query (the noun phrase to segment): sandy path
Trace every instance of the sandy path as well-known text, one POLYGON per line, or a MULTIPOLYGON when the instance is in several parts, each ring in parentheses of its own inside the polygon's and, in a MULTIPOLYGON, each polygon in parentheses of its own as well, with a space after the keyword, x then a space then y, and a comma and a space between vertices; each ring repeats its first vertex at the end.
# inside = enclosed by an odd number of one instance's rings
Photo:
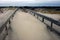
POLYGON ((46 27, 43 23, 39 21, 31 15, 30 14, 19 11, 18 11, 12 21, 11 26, 12 26, 13 34, 15 36, 11 36, 12 39, 9 40, 55 40, 49 33, 46 28, 46 27))

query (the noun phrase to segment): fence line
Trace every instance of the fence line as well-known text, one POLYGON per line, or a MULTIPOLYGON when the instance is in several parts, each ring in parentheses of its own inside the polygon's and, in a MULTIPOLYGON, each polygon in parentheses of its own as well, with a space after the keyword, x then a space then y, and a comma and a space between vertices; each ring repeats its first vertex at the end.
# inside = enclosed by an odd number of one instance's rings
POLYGON ((5 40, 5 39, 8 34, 9 28, 11 26, 10 23, 11 25, 11 20, 9 19, 13 18, 16 12, 17 10, 18 12, 18 7, 13 13, 10 17, 9 15, 9 17, 6 21, 2 26, 0 24, 0 40, 5 40), (6 25, 9 24, 9 27, 6 25), (4 35, 4 33, 5 33, 5 34, 4 35))
POLYGON ((26 9, 24 7, 24 11, 29 13, 34 16, 38 16, 37 17, 38 20, 40 16, 41 18, 43 19, 39 21, 41 21, 45 24, 46 24, 47 28, 51 30, 50 31, 54 32, 55 33, 60 36, 60 32, 53 28, 53 24, 54 24, 60 27, 60 22, 56 20, 55 20, 52 18, 46 16, 38 13, 32 10, 26 9), (51 24, 49 25, 47 24, 43 21, 47 20, 51 22, 51 24))

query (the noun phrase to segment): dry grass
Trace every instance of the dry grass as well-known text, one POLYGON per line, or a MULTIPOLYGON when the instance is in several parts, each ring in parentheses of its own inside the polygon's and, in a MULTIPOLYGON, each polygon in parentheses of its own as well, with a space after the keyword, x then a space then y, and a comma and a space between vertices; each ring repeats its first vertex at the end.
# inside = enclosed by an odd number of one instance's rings
POLYGON ((60 11, 58 11, 50 9, 35 9, 34 11, 40 12, 43 13, 55 14, 60 14, 60 11))

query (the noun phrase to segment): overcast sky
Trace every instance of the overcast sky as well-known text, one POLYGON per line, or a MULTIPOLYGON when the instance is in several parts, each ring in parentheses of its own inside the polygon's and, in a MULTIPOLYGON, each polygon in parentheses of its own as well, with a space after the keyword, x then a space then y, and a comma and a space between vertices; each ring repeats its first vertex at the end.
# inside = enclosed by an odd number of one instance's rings
MULTIPOLYGON (((46 4, 51 3, 55 3, 53 2, 57 3, 56 2, 60 5, 60 0, 0 0, 0 5, 4 4, 4 6, 6 2, 9 6, 8 2, 9 3, 11 4, 12 3, 13 4, 14 3, 22 4, 25 3, 23 4, 31 3, 31 5, 34 4, 35 5, 37 3, 41 4, 42 3, 48 3, 46 4), (17 3, 20 2, 22 3, 17 3)), ((30 4, 28 4, 28 5, 29 5, 30 4)), ((56 5, 57 5, 57 4, 56 3, 56 5)))
POLYGON ((60 0, 0 0, 0 3, 4 3, 15 2, 22 2, 33 3, 37 3, 40 2, 38 3, 49 2, 56 1, 60 1, 60 0))

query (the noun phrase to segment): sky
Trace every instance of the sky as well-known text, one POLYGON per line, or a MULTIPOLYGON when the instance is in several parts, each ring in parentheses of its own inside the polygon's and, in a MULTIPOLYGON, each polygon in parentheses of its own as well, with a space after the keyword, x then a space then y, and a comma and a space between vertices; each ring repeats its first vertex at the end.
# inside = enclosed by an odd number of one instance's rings
POLYGON ((44 5, 48 5, 52 6, 50 5, 55 6, 53 5, 58 6, 56 5, 60 6, 60 0, 0 0, 0 6, 5 5, 17 5, 18 4, 23 6, 24 5, 32 5, 30 6, 37 5, 35 6, 39 5, 37 6, 44 5))
POLYGON ((37 3, 40 2, 38 3, 49 2, 56 1, 60 1, 60 0, 0 0, 0 3, 4 3, 15 2, 24 2, 33 3, 37 3))

